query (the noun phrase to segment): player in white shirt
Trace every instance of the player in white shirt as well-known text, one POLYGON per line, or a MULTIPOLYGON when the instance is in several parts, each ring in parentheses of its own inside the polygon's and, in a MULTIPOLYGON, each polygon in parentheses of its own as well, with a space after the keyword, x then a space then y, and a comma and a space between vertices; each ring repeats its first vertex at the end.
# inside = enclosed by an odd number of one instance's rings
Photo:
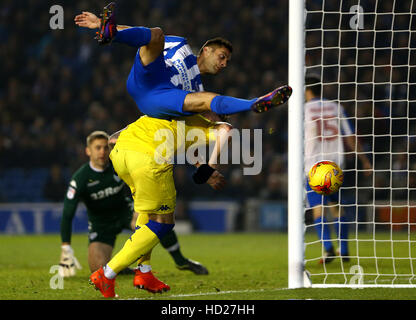
MULTIPOLYGON (((305 156, 305 177, 307 177, 309 169, 317 162, 321 160, 328 160, 336 162, 344 170, 344 163, 345 153, 344 143, 351 151, 360 152, 362 149, 357 139, 357 151, 355 147, 355 135, 349 123, 342 105, 338 103, 323 99, 321 92, 321 83, 319 77, 312 75, 306 77, 305 104, 304 109, 305 115, 304 122, 305 138, 304 142, 305 156)), ((312 209, 315 228, 319 237, 323 243, 325 253, 319 263, 328 263, 332 261, 336 254, 331 239, 331 233, 330 226, 324 214, 324 205, 329 205, 330 213, 335 218, 334 223, 337 239, 340 239, 339 244, 338 253, 343 259, 343 261, 349 261, 348 244, 348 223, 340 206, 339 192, 329 196, 322 196, 314 192, 306 182, 307 200, 307 208, 312 209)), ((361 162, 366 175, 372 174, 370 170, 372 167, 367 157, 361 153, 357 153, 361 162)))

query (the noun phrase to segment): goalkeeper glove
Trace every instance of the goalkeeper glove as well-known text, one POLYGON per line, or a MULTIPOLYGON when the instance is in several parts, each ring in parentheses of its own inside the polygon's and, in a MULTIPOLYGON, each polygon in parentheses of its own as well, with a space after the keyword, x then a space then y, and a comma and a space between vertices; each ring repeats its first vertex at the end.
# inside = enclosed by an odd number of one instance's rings
POLYGON ((62 249, 59 266, 59 275, 62 277, 70 277, 75 275, 76 273, 76 269, 80 269, 82 268, 80 264, 74 255, 74 251, 70 245, 62 245, 61 248, 62 249))

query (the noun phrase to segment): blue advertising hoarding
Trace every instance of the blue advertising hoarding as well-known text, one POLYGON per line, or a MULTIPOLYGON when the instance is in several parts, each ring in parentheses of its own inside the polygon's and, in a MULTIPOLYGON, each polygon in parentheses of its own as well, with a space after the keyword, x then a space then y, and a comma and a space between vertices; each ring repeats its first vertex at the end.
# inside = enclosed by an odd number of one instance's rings
MULTIPOLYGON (((58 233, 60 230, 60 223, 62 215, 62 211, 63 207, 62 203, 5 203, 0 205, 0 233, 11 234, 31 234, 58 233)), ((73 220, 73 233, 88 232, 88 221, 85 207, 80 204, 73 220)))

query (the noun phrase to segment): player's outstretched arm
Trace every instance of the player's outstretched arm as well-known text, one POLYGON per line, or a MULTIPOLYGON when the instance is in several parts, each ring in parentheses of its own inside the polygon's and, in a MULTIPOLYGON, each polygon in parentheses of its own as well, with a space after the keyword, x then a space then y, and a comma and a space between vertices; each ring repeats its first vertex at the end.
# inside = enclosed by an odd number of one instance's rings
POLYGON ((93 29, 98 29, 100 26, 100 19, 94 14, 93 13, 84 11, 80 14, 76 16, 75 16, 74 20, 76 25, 80 26, 78 27, 83 27, 93 29))
MULTIPOLYGON (((215 168, 217 167, 218 159, 224 147, 229 143, 230 139, 229 133, 232 127, 229 123, 223 122, 217 122, 217 124, 215 127, 218 131, 217 139, 215 144, 213 152, 210 157, 208 164, 210 167, 215 168)), ((208 179, 206 183, 211 186, 215 190, 221 190, 225 187, 226 181, 223 175, 217 170, 215 170, 208 179)))
POLYGON ((110 150, 111 151, 114 147, 121 132, 127 128, 127 127, 124 128, 112 134, 111 135, 109 138, 108 143, 110 150))
POLYGON ((230 136, 229 132, 231 131, 232 127, 232 125, 228 123, 224 122, 216 122, 216 124, 214 127, 217 131, 217 139, 212 153, 208 162, 208 163, 211 167, 216 168, 221 153, 224 148, 230 141, 230 136))
MULTIPOLYGON (((76 25, 80 27, 84 27, 92 29, 98 29, 100 26, 100 19, 94 14, 90 12, 85 11, 80 14, 76 16, 75 16, 74 20, 76 25)), ((117 31, 125 30, 126 29, 131 28, 131 26, 121 25, 117 25, 117 31)))
MULTIPOLYGON (((217 130, 217 132, 214 149, 207 164, 203 164, 198 163, 196 165, 197 169, 192 176, 195 183, 198 184, 202 184, 206 183, 211 186, 215 190, 220 190, 224 188, 226 181, 223 175, 216 169, 219 157, 224 147, 230 140, 229 132, 232 128, 231 124, 222 121, 223 119, 215 113, 211 111, 208 111, 201 114, 202 117, 214 124, 213 128, 217 130)), ((202 163, 206 160, 201 159, 200 163, 202 163)))
MULTIPOLYGON (((113 1, 104 8, 99 21, 99 30, 96 38, 101 45, 109 44, 114 41, 119 43, 123 43, 136 48, 141 48, 140 53, 140 58, 144 67, 155 60, 163 52, 165 39, 163 31, 160 27, 151 28, 140 26, 133 27, 125 26, 118 26, 116 20, 115 7, 115 3, 113 1)), ((84 13, 77 18, 78 24, 80 23, 85 24, 85 20, 90 18, 94 20, 94 28, 97 24, 97 20, 89 14, 84 14, 84 13)))
POLYGON ((81 269, 81 265, 75 257, 74 252, 70 244, 71 240, 72 228, 72 222, 75 215, 79 200, 79 191, 80 183, 76 181, 73 176, 70 183, 64 200, 63 211, 60 228, 61 242, 61 253, 59 265, 59 272, 60 276, 64 277, 68 277, 76 275, 76 269, 81 269))
POLYGON ((223 175, 217 170, 211 166, 207 164, 202 164, 196 163, 197 170, 193 173, 192 177, 193 181, 197 184, 202 184, 206 183, 211 186, 214 190, 221 190, 226 185, 226 181, 223 175))

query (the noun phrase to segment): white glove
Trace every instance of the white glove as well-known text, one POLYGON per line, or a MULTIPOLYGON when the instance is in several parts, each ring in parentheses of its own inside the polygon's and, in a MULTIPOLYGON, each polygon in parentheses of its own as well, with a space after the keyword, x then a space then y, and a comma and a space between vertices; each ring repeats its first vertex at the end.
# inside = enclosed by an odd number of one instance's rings
POLYGON ((70 245, 62 245, 61 248, 62 250, 60 259, 59 270, 59 275, 62 277, 70 277, 75 275, 76 273, 76 269, 82 269, 82 268, 80 264, 74 255, 74 251, 70 245))

